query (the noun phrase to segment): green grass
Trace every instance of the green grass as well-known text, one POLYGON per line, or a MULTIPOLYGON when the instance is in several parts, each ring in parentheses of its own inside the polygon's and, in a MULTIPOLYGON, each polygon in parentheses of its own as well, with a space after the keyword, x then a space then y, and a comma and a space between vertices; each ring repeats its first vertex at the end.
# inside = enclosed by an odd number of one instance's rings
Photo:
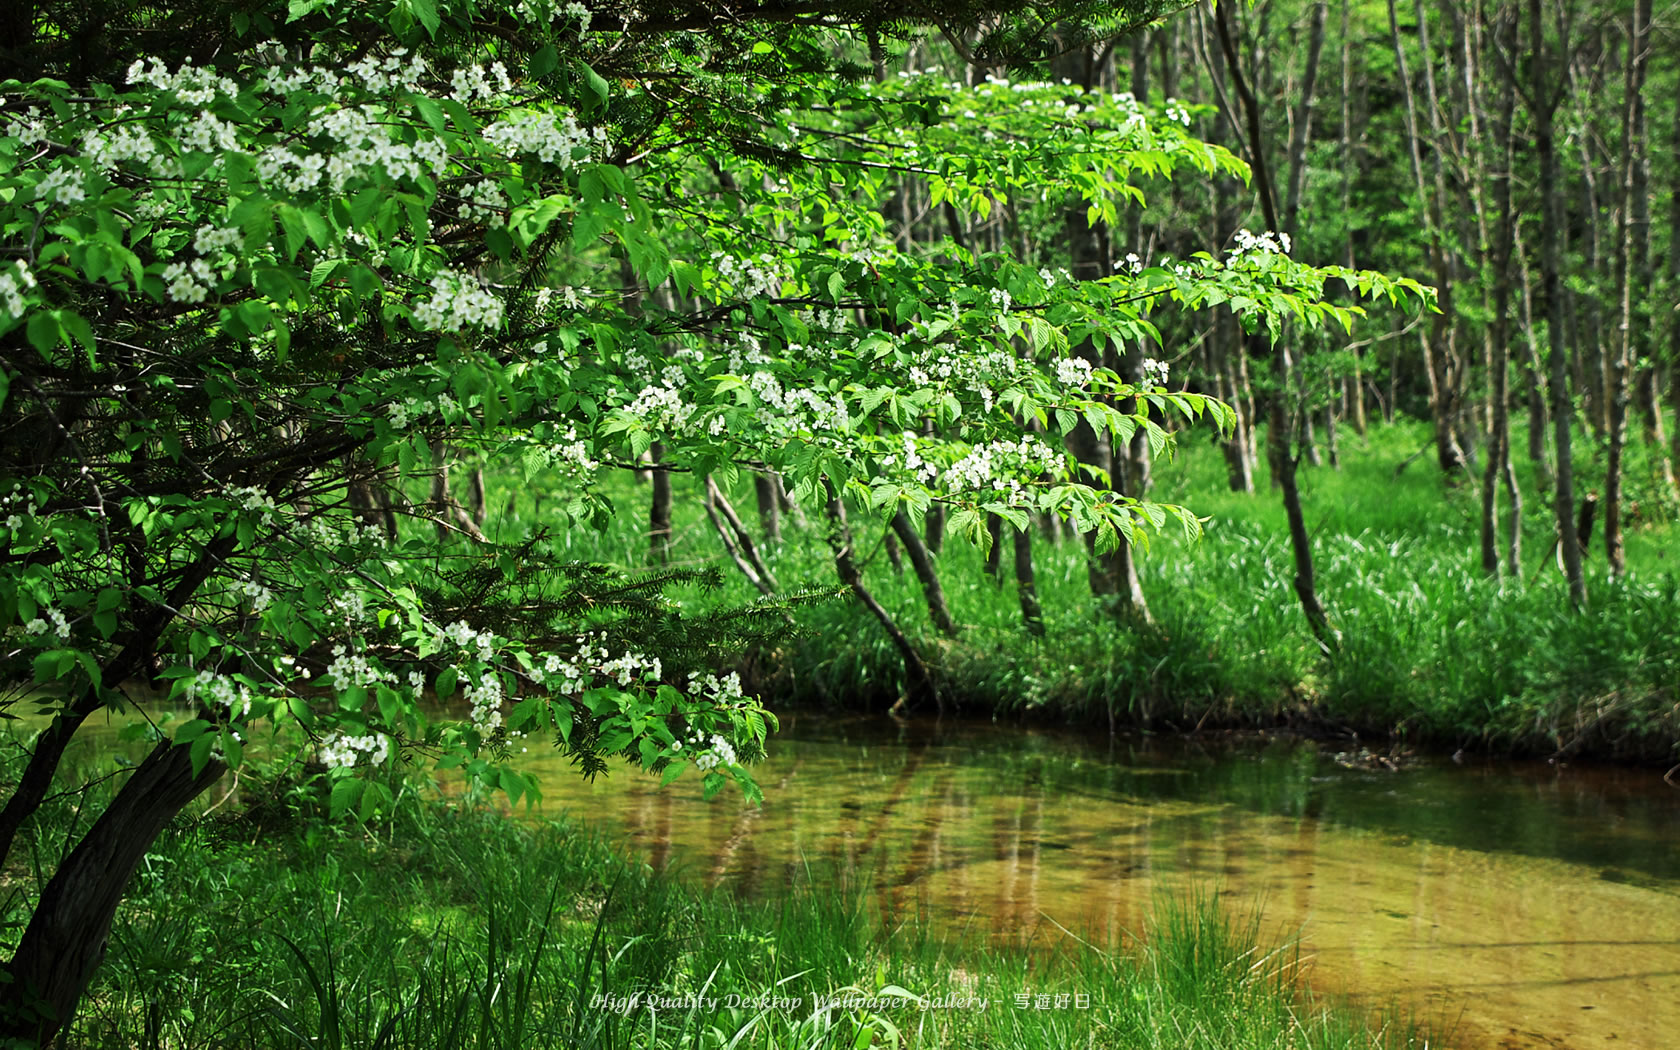
POLYGON ((248 841, 248 818, 182 824, 150 856, 113 933, 107 965, 62 1045, 84 1049, 161 1048, 624 1048, 1082 1047, 1238 1050, 1420 1046, 1424 1039, 1410 1028, 1316 1002, 1302 994, 1298 958, 1289 947, 1264 947, 1257 919, 1232 919, 1208 897, 1161 906, 1142 940, 1117 953, 1070 941, 1023 950, 932 940, 918 927, 881 930, 860 888, 810 876, 760 901, 703 893, 619 858, 604 842, 565 824, 520 824, 493 813, 435 806, 409 807, 390 824, 362 833, 333 833, 308 822, 248 841), (710 998, 718 1002, 658 1011, 604 1009, 595 997, 638 994, 710 998), (916 1003, 938 997, 947 1003, 985 998, 988 1008, 922 1009, 916 1003), (815 1003, 850 996, 886 1003, 822 1009, 815 1003), (765 996, 799 1000, 798 1005, 749 1003, 765 996))
MULTIPOLYGON (((1035 561, 1048 632, 1039 640, 1022 631, 1013 583, 988 579, 978 550, 957 540, 947 544, 938 565, 961 636, 946 640, 932 628, 915 577, 890 569, 875 525, 854 521, 868 584, 924 652, 950 701, 969 712, 1175 729, 1282 723, 1455 748, 1659 760, 1674 756, 1680 737, 1680 602, 1672 546, 1675 508, 1645 447, 1635 445, 1629 465, 1628 577, 1613 582, 1603 561, 1601 521, 1588 557, 1590 611, 1571 612, 1562 579, 1546 556, 1553 536, 1549 495, 1522 462, 1526 509, 1522 580, 1491 581, 1479 570, 1478 497, 1471 483, 1445 484, 1427 451, 1398 476, 1395 467, 1429 442, 1426 427, 1406 424, 1374 428, 1366 440, 1344 430, 1341 469, 1302 468, 1302 490, 1317 563, 1319 592, 1343 638, 1340 654, 1324 660, 1307 630, 1291 586, 1293 568, 1280 499, 1264 487, 1254 495, 1229 492, 1219 452, 1196 432, 1186 432, 1176 461, 1157 464, 1154 499, 1185 504, 1209 519, 1206 537, 1194 545, 1160 537, 1143 557, 1140 572, 1156 624, 1119 625, 1101 616, 1089 595, 1080 543, 1035 541, 1035 561)), ((770 701, 884 709, 905 688, 902 664, 887 638, 857 604, 842 600, 798 611, 804 637, 748 664, 770 701)), ((638 568, 648 563, 641 526, 649 489, 619 478, 611 489, 621 511, 608 534, 570 533, 563 540, 576 555, 638 568)), ((783 585, 835 585, 827 548, 815 531, 789 526, 786 540, 768 553, 783 585)), ((677 477, 675 559, 683 563, 720 562, 723 556, 687 477, 677 477)), ((1583 438, 1577 445, 1578 492, 1602 488, 1602 450, 1583 438)), ((729 583, 713 600, 746 603, 756 593, 723 561, 729 583)), ((521 489, 504 529, 528 528, 529 499, 521 489)), ((741 485, 735 502, 749 512, 751 491, 741 485)))

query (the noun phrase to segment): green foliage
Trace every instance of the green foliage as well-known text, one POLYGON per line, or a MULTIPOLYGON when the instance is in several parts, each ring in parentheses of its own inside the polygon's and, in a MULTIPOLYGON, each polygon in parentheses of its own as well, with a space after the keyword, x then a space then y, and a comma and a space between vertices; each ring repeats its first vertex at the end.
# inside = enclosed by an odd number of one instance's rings
MULTIPOLYGON (((1107 550, 1173 522, 1193 537, 1195 515, 1117 494, 1055 443, 1079 427, 1166 448, 1165 413, 1230 426, 1232 410, 1203 395, 1132 383, 1072 356, 1074 347, 1156 339, 1152 311, 1226 306, 1252 325, 1349 323, 1358 309, 1326 299, 1326 280, 1391 300, 1427 296, 1415 282, 1298 263, 1263 245, 1080 281, 996 252, 899 250, 875 205, 904 177, 980 216, 1017 193, 1074 194, 1104 223, 1140 197, 1131 178, 1242 169, 1235 157, 1186 136, 1187 113, 1047 84, 908 79, 867 87, 803 62, 822 34, 778 36, 719 66, 730 33, 688 36, 653 27, 620 55, 587 10, 540 4, 529 54, 479 37, 494 8, 402 0, 369 5, 299 0, 281 17, 245 17, 212 63, 177 56, 88 71, 86 84, 46 78, 0 84, 12 120, 0 145, 0 226, 13 257, 0 314, 8 397, 1 406, 7 534, 0 622, 10 640, 2 673, 75 720, 117 700, 120 683, 143 674, 200 711, 173 738, 201 768, 241 762, 243 735, 266 720, 296 721, 338 775, 420 754, 523 798, 537 787, 495 761, 509 735, 551 733, 588 774, 619 753, 654 771, 677 769, 698 743, 708 793, 730 779, 756 794, 744 763, 762 747, 767 716, 731 682, 697 673, 786 612, 768 605, 693 623, 658 602, 674 575, 626 579, 566 565, 545 533, 485 539, 441 481, 427 499, 408 492, 461 456, 561 478, 564 512, 543 523, 556 531, 603 527, 616 512, 595 478, 660 446, 665 468, 732 480, 744 466, 779 473, 803 502, 832 484, 880 517, 946 504, 954 532, 983 543, 985 515, 1058 514, 1107 550), (420 713, 427 689, 472 709, 467 723, 435 724, 420 713), (696 86, 677 113, 665 111, 659 69, 696 86), (722 154, 697 150, 720 121, 749 125, 722 154), (608 291, 581 280, 616 262, 624 286, 608 291), (436 535, 396 526, 399 514, 431 521, 436 535)), ((372 815, 389 792, 345 781, 333 792, 334 808, 372 815)))

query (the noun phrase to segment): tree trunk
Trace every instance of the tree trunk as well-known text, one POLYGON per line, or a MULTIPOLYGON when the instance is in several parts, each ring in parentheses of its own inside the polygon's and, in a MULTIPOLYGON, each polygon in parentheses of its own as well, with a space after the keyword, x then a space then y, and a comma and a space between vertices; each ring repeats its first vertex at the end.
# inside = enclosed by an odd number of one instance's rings
POLYGON ((1635 315, 1633 287, 1638 286, 1643 296, 1648 288, 1648 211, 1645 136, 1646 132, 1643 93, 1650 38, 1652 0, 1637 0, 1632 11, 1626 72, 1622 151, 1621 264, 1619 334, 1609 372, 1609 445, 1604 504, 1606 553, 1612 575, 1620 576, 1626 573, 1622 528, 1622 460, 1626 441, 1631 372, 1635 362, 1646 355, 1639 349, 1646 344, 1646 326, 1635 315))
POLYGON ((891 519, 891 528, 901 542, 922 587, 932 620, 941 632, 954 638, 958 631, 949 611, 931 554, 920 536, 914 529, 905 512, 900 509, 891 519))
POLYGON ((669 471, 656 465, 663 462, 665 447, 660 443, 655 443, 650 448, 655 466, 650 472, 652 481, 649 520, 650 557, 655 563, 663 564, 668 561, 672 534, 671 517, 672 492, 669 471))
POLYGON ((1002 530, 1004 526, 1003 519, 995 514, 988 513, 986 517, 987 543, 984 565, 984 571, 997 583, 1001 585, 1002 580, 1001 573, 1002 530))
POLYGON ((1045 631, 1041 606, 1037 595, 1032 557, 1032 529, 1010 529, 1013 534, 1015 576, 1023 624, 1028 632, 1036 636, 1043 636, 1045 631))
MULTIPOLYGON (((1341 195, 1344 220, 1344 264, 1351 269, 1355 267, 1352 214, 1352 188, 1355 163, 1352 128, 1352 73, 1350 15, 1351 0, 1341 0, 1341 123, 1340 150, 1342 166, 1341 195)), ((1351 418, 1355 430, 1362 438, 1367 433, 1367 424, 1361 364, 1363 352, 1361 348, 1354 351, 1349 389, 1351 418)))
MULTIPOLYGON (((1273 370, 1281 396, 1273 399, 1268 426, 1268 442, 1273 469, 1283 495, 1296 568, 1294 586, 1310 628, 1326 654, 1337 648, 1337 639, 1317 595, 1310 536, 1305 526, 1295 475, 1295 461, 1291 451, 1292 433, 1287 407, 1293 382, 1292 364, 1287 345, 1280 342, 1272 347, 1273 370)), ((1278 229, 1279 218, 1263 149, 1259 105, 1244 79, 1232 36, 1228 27, 1229 5, 1221 5, 1215 11, 1215 22, 1231 81, 1245 111, 1255 187, 1270 229, 1278 229)), ((1257 351, 1263 348, 1258 330, 1251 338, 1257 351)))
POLYGON ((1580 544, 1570 517, 1574 503, 1571 431, 1572 414, 1568 378, 1569 347, 1564 336, 1563 293, 1557 235, 1564 221, 1559 190, 1558 164, 1553 125, 1556 95, 1548 79, 1541 0, 1529 0, 1529 16, 1533 47, 1531 97, 1540 170, 1538 186, 1544 210, 1541 232, 1542 293, 1548 304, 1548 332, 1550 341, 1551 405, 1555 446, 1555 508, 1560 548, 1572 606, 1584 610, 1587 601, 1580 544))
POLYGON ((711 477, 706 476, 704 492, 704 508, 726 551, 746 578, 765 596, 774 596, 779 586, 773 574, 760 556, 736 510, 711 477))
POLYGON ((105 811, 60 866, 45 887, 0 986, 0 1034, 30 1045, 47 1047, 70 1019, 103 959, 115 911, 135 871, 165 825, 221 775, 224 767, 214 759, 195 775, 187 746, 162 742, 136 767, 105 811))
MULTIPOLYGON (((1420 331, 1420 345, 1428 381, 1431 413, 1436 435, 1438 461, 1442 471, 1451 473, 1465 466, 1464 454, 1456 436, 1457 418, 1455 394, 1457 383, 1452 371, 1450 339, 1454 311, 1452 264, 1438 210, 1445 203, 1430 191, 1423 172, 1422 149, 1416 103, 1410 81, 1394 0, 1388 0, 1387 7, 1393 48, 1404 104, 1406 137, 1413 178, 1422 211, 1429 258, 1439 298, 1440 313, 1435 316, 1429 332, 1420 331)), ((1438 155, 1435 150, 1437 185, 1441 184, 1438 155)), ((1425 53, 1422 61, 1427 68, 1430 57, 1425 53)), ((1420 33, 1426 31, 1420 19, 1420 33)))
POLYGON ((754 489, 761 526, 766 543, 779 543, 781 538, 780 512, 778 495, 779 479, 764 473, 756 473, 754 477, 754 489))
POLYGON ((831 525, 828 536, 838 576, 883 627, 904 662, 908 683, 907 694, 892 706, 895 713, 902 709, 906 699, 917 701, 932 699, 939 714, 944 715, 944 702, 925 663, 912 643, 864 584, 853 554, 852 535, 847 525, 844 504, 831 482, 825 477, 824 482, 827 493, 827 510, 831 525))
MULTIPOLYGON (((1671 161, 1669 269, 1669 299, 1680 299, 1680 164, 1674 161, 1680 157, 1680 92, 1676 92, 1670 153, 1671 161)), ((1675 417, 1675 426, 1670 438, 1669 458, 1672 463, 1680 463, 1680 309, 1671 309, 1669 313, 1668 330, 1669 337, 1667 401, 1669 409, 1675 417)))
MULTIPOLYGON (((1515 87, 1509 74, 1501 78, 1498 96, 1492 108, 1493 146, 1497 167, 1492 177, 1495 242, 1491 262, 1493 282, 1489 341, 1491 345, 1490 378, 1491 420, 1482 495, 1481 554, 1483 572, 1496 578, 1499 573, 1497 495, 1499 484, 1503 480, 1511 506, 1506 565, 1513 579, 1521 580, 1520 561, 1522 499, 1510 453, 1508 362, 1511 327, 1507 316, 1511 295, 1511 270, 1515 219, 1511 205, 1512 127, 1515 87)), ((1506 5, 1498 12, 1493 46, 1515 58, 1515 11, 1506 5)))
POLYGON ((1527 249, 1523 241, 1521 221, 1513 221, 1512 232, 1521 285, 1524 345, 1526 350, 1525 365, 1527 404, 1526 442, 1528 458, 1535 465, 1541 486, 1548 489, 1554 485, 1554 476, 1546 454, 1545 431, 1549 421, 1549 382, 1539 346, 1533 300, 1533 285, 1527 249))

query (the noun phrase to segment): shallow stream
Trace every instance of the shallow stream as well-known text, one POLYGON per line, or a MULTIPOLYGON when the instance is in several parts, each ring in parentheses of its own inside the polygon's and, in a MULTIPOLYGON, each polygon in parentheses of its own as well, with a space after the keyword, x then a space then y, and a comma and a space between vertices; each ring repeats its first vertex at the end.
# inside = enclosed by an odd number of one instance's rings
POLYGON ((1042 943, 1074 932, 1109 944, 1139 928, 1156 894, 1213 890, 1239 911, 1260 905, 1268 934, 1299 937, 1315 986, 1378 1008, 1395 1005, 1428 1022, 1452 1025, 1452 1044, 1467 1048, 1659 1048, 1680 1046, 1680 794, 1653 772, 1562 765, 1427 761, 1394 769, 1311 742, 1249 738, 1224 742, 1040 732, 980 723, 910 723, 800 716, 787 719, 758 775, 767 799, 760 809, 725 795, 707 804, 685 780, 661 792, 652 779, 622 774, 585 785, 552 753, 532 748, 530 764, 544 773, 545 809, 564 807, 614 833, 653 862, 750 894, 834 866, 865 876, 888 915, 918 915, 942 931, 1042 943))

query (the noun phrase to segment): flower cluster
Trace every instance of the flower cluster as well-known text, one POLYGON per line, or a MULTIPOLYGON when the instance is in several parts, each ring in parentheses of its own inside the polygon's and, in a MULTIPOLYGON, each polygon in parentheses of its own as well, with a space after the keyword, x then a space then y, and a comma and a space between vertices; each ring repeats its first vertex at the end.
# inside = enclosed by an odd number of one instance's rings
POLYGON ((1240 229, 1234 236, 1234 243, 1228 254, 1234 259, 1249 254, 1265 253, 1287 255, 1291 249, 1291 240, 1287 233, 1264 232, 1257 235, 1246 229, 1240 229))
POLYGON ((235 82, 212 71, 185 63, 172 74, 159 58, 139 58, 128 67, 126 76, 131 85, 148 84, 161 90, 173 92, 180 101, 189 106, 205 106, 210 104, 220 95, 231 98, 238 94, 238 87, 235 82))
POLYGON ((279 508, 271 497, 261 489, 253 486, 239 486, 228 488, 226 495, 244 511, 257 513, 264 522, 270 521, 278 514, 279 508))
POLYGON ((916 436, 908 430, 901 434, 903 445, 902 466, 905 471, 914 475, 924 484, 931 484, 938 474, 938 467, 934 464, 926 461, 919 455, 916 436))
POLYGON ((721 676, 709 673, 691 672, 688 677, 688 691, 693 697, 702 698, 718 706, 730 706, 746 700, 738 672, 730 672, 721 676))
POLYGON ((389 738, 382 734, 371 734, 359 736, 350 736, 339 734, 323 742, 317 749, 317 758, 330 769, 349 768, 358 764, 360 754, 367 754, 372 765, 382 764, 389 755, 389 738))
POLYGON ((1169 372, 1169 363, 1151 358, 1145 358, 1142 363, 1143 378, 1146 385, 1155 386, 1163 386, 1167 383, 1169 372))
POLYGON ((173 262, 163 267, 162 278, 167 283, 166 292, 171 300, 191 304, 203 303, 210 293, 214 275, 208 262, 201 258, 185 262, 173 262))
POLYGON ((511 154, 536 154, 543 162, 567 168, 593 155, 593 144, 605 143, 606 133, 604 128, 584 129, 578 124, 574 115, 568 113, 558 118, 549 113, 528 113, 497 120, 484 128, 481 138, 511 154))
POLYGON ((5 125, 5 137, 18 140, 20 147, 31 147, 48 141, 49 133, 41 112, 37 107, 32 106, 13 116, 5 125))
POLYGON ((488 70, 478 66, 467 66, 455 70, 450 79, 454 99, 464 104, 472 102, 477 99, 488 99, 511 93, 513 85, 504 65, 499 61, 492 64, 488 70))
MULTIPOLYGON (((363 105, 327 111, 309 130, 332 139, 336 145, 322 167, 279 146, 264 153, 268 166, 259 163, 259 173, 295 165, 301 174, 289 181, 299 183, 303 171, 322 168, 331 190, 341 193, 352 176, 383 172, 388 178, 417 180, 424 176, 441 177, 447 169, 449 156, 446 144, 439 137, 423 136, 410 143, 394 138, 388 115, 382 110, 363 105)), ((307 183, 295 189, 309 188, 314 183, 307 183)))
POLYGON ((442 632, 444 637, 462 649, 474 648, 480 660, 488 661, 493 658, 496 639, 494 633, 489 631, 477 632, 463 620, 456 622, 442 632))
POLYGON ((1057 381, 1065 386, 1082 388, 1088 386, 1093 376, 1093 366, 1089 361, 1079 357, 1069 357, 1058 360, 1056 364, 1057 381))
POLYGON ((504 687, 499 675, 487 670, 476 685, 471 683, 465 685, 464 694, 471 707, 470 721, 482 733, 488 735, 502 727, 504 720, 501 709, 504 699, 504 687))
POLYGON ((83 184, 84 174, 77 168, 61 166, 53 169, 36 185, 35 199, 64 204, 72 204, 86 200, 86 192, 83 184))
POLYGON ((375 686, 385 681, 383 672, 371 664, 362 654, 349 654, 343 644, 333 646, 333 660, 327 667, 325 672, 335 690, 342 693, 352 688, 375 686))
POLYGON ((413 318, 419 328, 430 331, 458 332, 468 326, 499 327, 503 320, 505 309, 503 302, 489 291, 480 280, 470 275, 444 270, 434 275, 430 283, 432 296, 413 307, 413 318))
POLYGON ((207 705, 213 704, 226 710, 232 719, 242 719, 249 715, 252 707, 252 695, 248 687, 227 676, 212 672, 196 674, 186 693, 189 698, 203 698, 207 705))
POLYGON ((593 16, 589 8, 576 0, 570 0, 562 10, 563 16, 578 20, 578 31, 585 34, 589 31, 593 16))
POLYGON ((459 213, 462 219, 467 222, 487 221, 495 218, 501 213, 505 212, 509 203, 499 184, 492 180, 485 179, 474 183, 463 190, 459 213))
POLYGON ((378 94, 398 88, 411 92, 419 91, 420 81, 426 74, 426 63, 418 54, 411 56, 405 64, 402 60, 408 51, 403 48, 397 48, 381 59, 369 54, 346 67, 348 72, 361 80, 363 86, 369 93, 378 94))
POLYGON ((771 257, 765 253, 754 257, 738 257, 725 253, 720 253, 712 258, 719 282, 740 298, 757 298, 773 296, 780 293, 782 280, 771 257))
POLYGON ((17 259, 13 268, 0 270, 0 311, 13 320, 21 318, 25 311, 24 295, 30 290, 36 288, 36 280, 23 259, 17 259))
MULTIPOLYGON (((738 764, 738 757, 732 744, 720 734, 713 734, 710 738, 710 747, 700 753, 695 760, 696 768, 702 771, 708 771, 720 765, 733 766, 738 764)), ((690 746, 698 746, 707 742, 697 737, 690 746)))
POLYGON ((568 428, 560 442, 547 446, 546 452, 550 461, 566 464, 578 474, 591 474, 600 466, 599 462, 591 456, 589 446, 585 441, 578 439, 575 428, 568 428))
POLYGON ((241 231, 235 227, 219 227, 209 224, 199 226, 194 239, 194 250, 201 255, 210 255, 225 249, 237 253, 243 249, 244 241, 241 231))
POLYGON ((44 634, 48 629, 48 621, 51 621, 52 631, 60 641, 68 641, 70 634, 70 626, 63 612, 56 608, 49 606, 44 611, 46 619, 38 617, 30 621, 26 626, 26 631, 31 634, 44 634))
POLYGON ((647 656, 634 652, 627 652, 600 665, 599 671, 622 687, 626 687, 639 681, 656 681, 662 676, 662 664, 660 658, 647 656))
MULTIPOLYGON (((995 386, 1007 387, 1018 375, 1021 369, 1021 359, 1012 348, 988 342, 972 342, 959 348, 945 343, 930 343, 907 370, 907 377, 913 386, 945 385, 963 394, 973 393, 978 396, 985 411, 991 412, 995 401, 995 386)), ((953 313, 960 315, 953 303, 953 313)))
POLYGON ((1032 435, 1026 435, 1015 441, 995 441, 972 447, 969 452, 946 470, 940 479, 946 491, 954 493, 982 490, 996 490, 1014 493, 1022 489, 1021 478, 1034 478, 1062 467, 1062 457, 1032 435))
POLYGON ((250 599, 253 613, 261 613, 271 604, 273 596, 269 588, 254 580, 238 581, 233 586, 234 592, 250 599))
POLYGON ((109 131, 89 130, 82 139, 82 151, 100 170, 113 171, 125 162, 150 163, 159 156, 159 147, 145 128, 139 125, 122 124, 109 131))
POLYGON ((436 413, 447 422, 459 411, 460 405, 449 393, 438 393, 430 402, 409 396, 400 402, 393 401, 384 408, 392 426, 397 429, 406 429, 412 420, 436 413))

